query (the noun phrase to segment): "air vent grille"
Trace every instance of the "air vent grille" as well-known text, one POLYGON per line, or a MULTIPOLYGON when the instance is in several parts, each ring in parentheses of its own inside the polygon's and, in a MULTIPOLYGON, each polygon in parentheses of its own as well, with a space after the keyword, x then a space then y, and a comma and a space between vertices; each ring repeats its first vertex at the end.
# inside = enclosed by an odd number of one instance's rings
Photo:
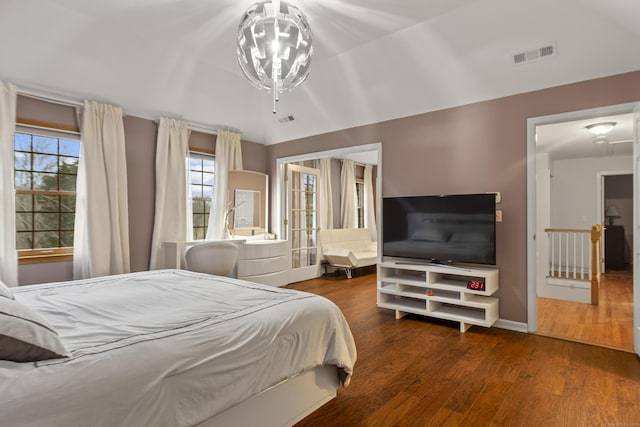
POLYGON ((550 43, 543 46, 525 50, 525 51, 514 53, 512 57, 514 64, 521 64, 532 61, 540 59, 546 57, 554 56, 557 54, 556 43, 550 43))
POLYGON ((291 114, 283 116, 279 118, 278 119, 279 123, 282 123, 280 124, 291 122, 295 120, 295 117, 291 114))

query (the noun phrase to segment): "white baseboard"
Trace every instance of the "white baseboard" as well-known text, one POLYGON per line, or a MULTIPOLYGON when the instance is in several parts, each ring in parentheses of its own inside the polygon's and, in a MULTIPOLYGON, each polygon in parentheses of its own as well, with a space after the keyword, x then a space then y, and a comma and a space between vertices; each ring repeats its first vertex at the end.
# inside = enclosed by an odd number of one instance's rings
POLYGON ((518 322, 507 320, 502 319, 498 319, 493 326, 500 328, 514 331, 519 332, 528 333, 528 327, 527 323, 518 322))

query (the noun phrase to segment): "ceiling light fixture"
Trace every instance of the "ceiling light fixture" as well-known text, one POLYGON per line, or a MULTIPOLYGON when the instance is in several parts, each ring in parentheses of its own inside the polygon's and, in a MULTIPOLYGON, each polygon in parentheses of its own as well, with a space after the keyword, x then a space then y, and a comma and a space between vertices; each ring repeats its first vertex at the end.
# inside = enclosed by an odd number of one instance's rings
POLYGON ((257 3, 247 9, 239 25, 237 40, 237 55, 240 66, 244 74, 250 82, 260 90, 264 90, 273 94, 273 113, 276 114, 276 104, 281 93, 292 89, 300 85, 308 77, 311 58, 313 52, 311 31, 305 17, 299 9, 284 1, 272 0, 257 3))
POLYGON ((610 132, 617 123, 615 122, 604 122, 600 123, 597 123, 586 126, 587 130, 594 135, 598 136, 605 135, 610 132))

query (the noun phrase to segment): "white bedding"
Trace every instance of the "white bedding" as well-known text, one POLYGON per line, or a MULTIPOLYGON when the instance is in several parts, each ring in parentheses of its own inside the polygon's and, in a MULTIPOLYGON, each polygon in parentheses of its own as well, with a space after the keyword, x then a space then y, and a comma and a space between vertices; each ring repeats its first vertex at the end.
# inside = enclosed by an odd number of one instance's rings
POLYGON ((14 290, 15 299, 34 308, 47 319, 57 331, 72 357, 35 363, 0 362, 0 414, 2 426, 192 426, 299 372, 324 364, 338 366, 343 382, 348 382, 356 359, 356 350, 352 335, 342 313, 332 302, 312 294, 179 270, 160 270, 53 284, 23 287, 14 290))

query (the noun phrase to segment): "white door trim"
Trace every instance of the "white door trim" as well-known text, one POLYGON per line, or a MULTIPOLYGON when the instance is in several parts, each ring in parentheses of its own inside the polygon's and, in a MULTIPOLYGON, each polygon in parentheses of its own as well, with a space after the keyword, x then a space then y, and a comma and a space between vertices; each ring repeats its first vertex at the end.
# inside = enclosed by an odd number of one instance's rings
MULTIPOLYGON (((372 143, 303 154, 279 158, 276 159, 276 177, 275 196, 271 201, 271 207, 272 217, 271 228, 277 236, 283 236, 283 219, 285 206, 286 188, 284 177, 286 173, 285 165, 289 163, 312 160, 328 157, 338 157, 350 154, 372 151, 376 151, 377 155, 376 194, 376 217, 379 225, 377 229, 378 237, 377 241, 379 246, 381 245, 382 219, 382 142, 372 143)), ((382 249, 378 246, 378 255, 382 249)))
MULTIPOLYGON (((640 103, 628 103, 611 106, 531 118, 527 119, 527 312, 527 332, 535 332, 537 327, 536 259, 536 187, 535 182, 536 162, 536 126, 593 118, 604 116, 633 113, 640 103)), ((634 313, 640 312, 640 304, 637 298, 634 304, 634 313)), ((634 242, 640 242, 640 233, 634 233, 634 242)))

